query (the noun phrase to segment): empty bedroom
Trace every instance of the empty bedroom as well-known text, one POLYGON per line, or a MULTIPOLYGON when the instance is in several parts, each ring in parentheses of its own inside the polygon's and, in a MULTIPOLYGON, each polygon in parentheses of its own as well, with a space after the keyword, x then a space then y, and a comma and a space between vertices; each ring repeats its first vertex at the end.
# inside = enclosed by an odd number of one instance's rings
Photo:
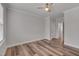
POLYGON ((78 24, 79 26, 79 3, 0 3, 0 56, 79 56, 79 29, 78 24))

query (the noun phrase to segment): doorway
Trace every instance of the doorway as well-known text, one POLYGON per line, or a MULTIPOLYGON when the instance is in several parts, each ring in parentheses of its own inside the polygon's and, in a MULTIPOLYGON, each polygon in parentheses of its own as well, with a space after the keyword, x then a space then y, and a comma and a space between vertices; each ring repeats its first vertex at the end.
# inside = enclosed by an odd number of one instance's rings
POLYGON ((55 47, 59 47, 62 48, 64 46, 64 21, 63 21, 64 19, 62 18, 61 19, 57 19, 57 20, 55 19, 54 22, 51 22, 51 23, 55 23, 53 25, 51 24, 51 27, 50 27, 51 30, 50 31, 50 38, 51 40, 50 40, 51 45, 55 46, 55 47), (52 31, 52 29, 55 31, 52 31), (52 33, 53 32, 53 33, 52 33), (52 34, 53 34, 53 35, 52 34))

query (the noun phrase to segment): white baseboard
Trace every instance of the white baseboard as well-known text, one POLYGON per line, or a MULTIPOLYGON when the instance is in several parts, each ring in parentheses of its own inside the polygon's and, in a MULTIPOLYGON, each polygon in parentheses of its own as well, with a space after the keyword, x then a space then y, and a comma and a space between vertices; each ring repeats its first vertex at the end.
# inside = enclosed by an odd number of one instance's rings
POLYGON ((67 43, 63 43, 66 45, 71 47, 78 48, 79 50, 79 46, 67 43))
POLYGON ((7 48, 8 47, 6 47, 3 52, 2 55, 3 57, 5 55, 7 48))
POLYGON ((2 46, 1 55, 2 56, 4 56, 7 49, 6 44, 5 40, 6 41, 5 39, 1 41, 0 46, 2 46))
POLYGON ((5 42, 5 38, 4 40, 0 41, 0 46, 5 42))
POLYGON ((30 41, 22 42, 14 44, 7 46, 8 48, 11 47, 24 44, 27 43, 28 43, 41 40, 46 39, 44 38, 40 39, 34 39, 30 41))

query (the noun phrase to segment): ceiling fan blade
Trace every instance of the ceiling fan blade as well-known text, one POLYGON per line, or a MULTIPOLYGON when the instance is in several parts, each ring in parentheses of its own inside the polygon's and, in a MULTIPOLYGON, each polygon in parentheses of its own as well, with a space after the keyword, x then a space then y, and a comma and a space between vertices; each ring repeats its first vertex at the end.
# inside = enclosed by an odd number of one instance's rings
POLYGON ((44 7, 36 7, 39 9, 44 9, 44 7))
POLYGON ((42 9, 48 12, 51 12, 52 6, 53 3, 47 3, 43 6, 45 7, 38 7, 38 9, 42 9))

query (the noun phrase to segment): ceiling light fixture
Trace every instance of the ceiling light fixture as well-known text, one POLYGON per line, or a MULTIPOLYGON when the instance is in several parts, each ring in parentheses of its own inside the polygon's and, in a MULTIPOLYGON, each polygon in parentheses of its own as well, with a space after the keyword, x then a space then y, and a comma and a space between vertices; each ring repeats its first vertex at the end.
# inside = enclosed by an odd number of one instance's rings
POLYGON ((49 8, 45 8, 45 11, 49 11, 49 8))
POLYGON ((53 3, 46 3, 44 7, 39 7, 37 8, 42 9, 47 12, 51 12, 52 4, 53 3))

